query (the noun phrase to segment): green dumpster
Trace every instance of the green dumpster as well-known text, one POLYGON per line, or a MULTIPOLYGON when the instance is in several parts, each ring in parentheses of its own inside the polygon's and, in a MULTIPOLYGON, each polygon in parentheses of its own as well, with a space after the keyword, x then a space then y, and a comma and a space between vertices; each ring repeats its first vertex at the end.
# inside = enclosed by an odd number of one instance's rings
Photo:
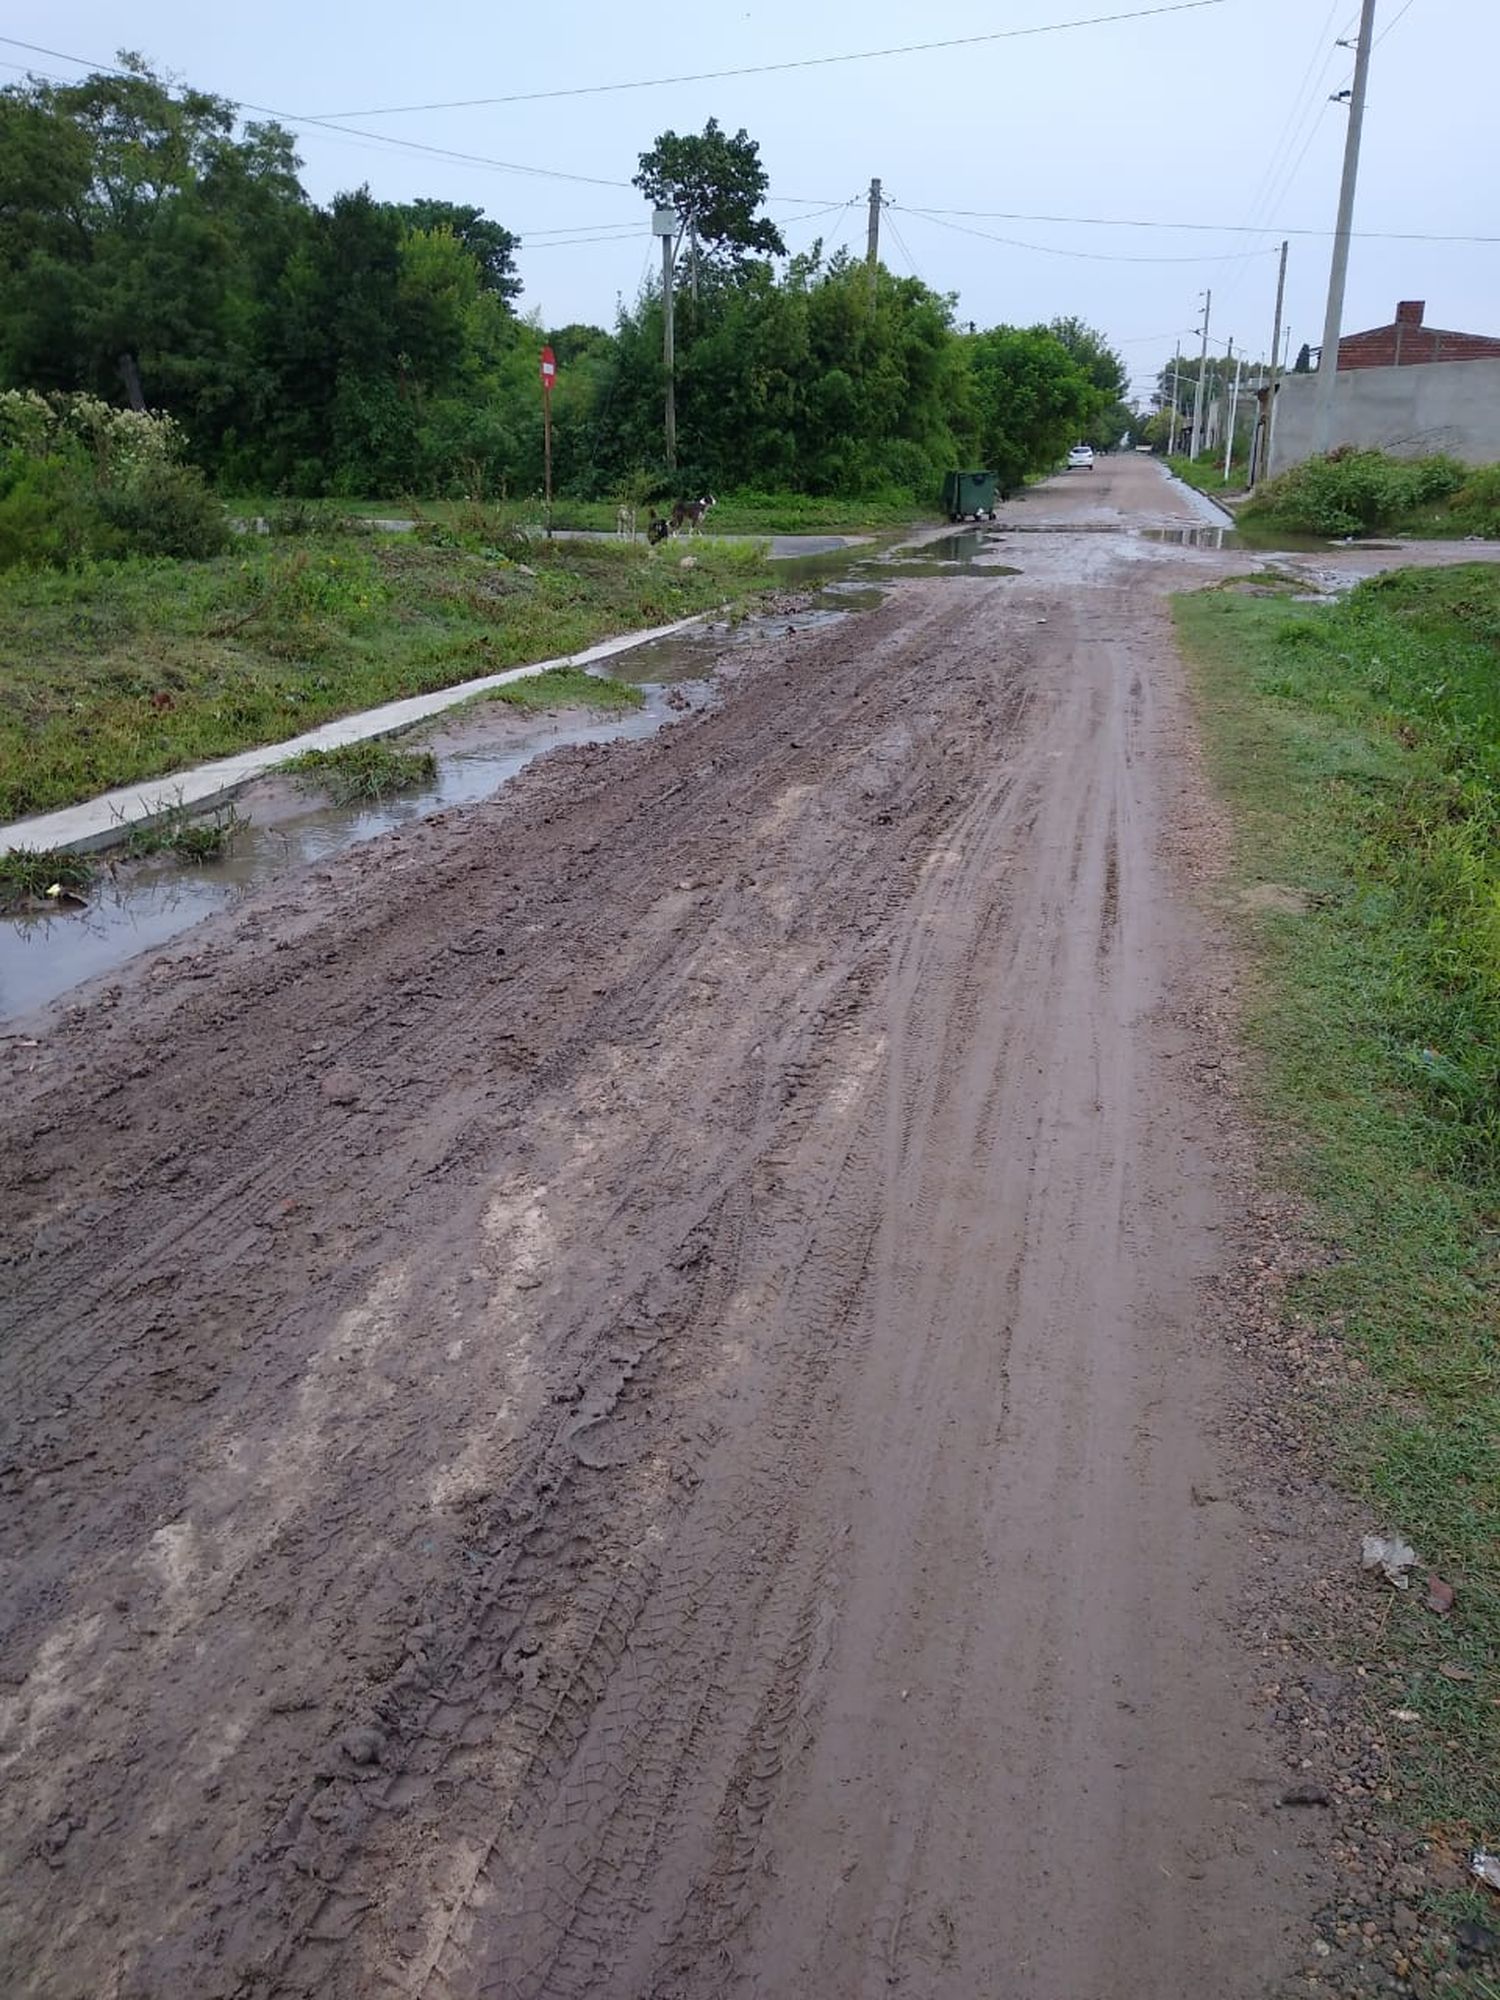
POLYGON ((954 471, 945 476, 942 492, 942 505, 950 520, 956 522, 969 518, 994 518, 998 498, 999 476, 994 471, 954 471))

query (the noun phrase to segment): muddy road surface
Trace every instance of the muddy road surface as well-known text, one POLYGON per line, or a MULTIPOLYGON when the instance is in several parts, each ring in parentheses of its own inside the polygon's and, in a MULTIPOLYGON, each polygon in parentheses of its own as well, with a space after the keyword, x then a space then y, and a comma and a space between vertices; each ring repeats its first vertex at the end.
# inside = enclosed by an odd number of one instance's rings
MULTIPOLYGON (((644 743, 558 752, 496 799, 369 844, 198 930, 30 1038, 3 1041, 0 1407, 0 1990, 81 2000, 286 1996, 654 2000, 912 1995, 955 2000, 1231 2000, 1271 1990, 1315 1895, 1230 1623, 1249 1561, 1210 1436, 1226 1385, 1203 1287, 1231 1253, 1212 1106, 1193 1083, 1199 929, 1164 848, 1192 766, 1165 595, 1220 559, 1112 536, 1035 535, 996 547, 1022 574, 909 579, 862 619, 744 653, 719 705, 644 743)), ((1025 501, 1025 522, 1176 510, 1154 465, 1113 462, 1025 501)))

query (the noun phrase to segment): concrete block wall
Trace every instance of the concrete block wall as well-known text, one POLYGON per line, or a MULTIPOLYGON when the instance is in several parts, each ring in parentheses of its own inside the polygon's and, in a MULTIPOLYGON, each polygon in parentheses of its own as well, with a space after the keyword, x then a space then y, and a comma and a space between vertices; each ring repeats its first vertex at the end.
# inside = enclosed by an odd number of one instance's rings
MULTIPOLYGON (((1500 362, 1499 358, 1445 362, 1440 365, 1367 367, 1340 370, 1336 375, 1332 444, 1382 450, 1399 457, 1420 457, 1442 452, 1474 465, 1500 462, 1500 362)), ((1271 471, 1273 475, 1311 456, 1316 376, 1291 374, 1281 379, 1271 471)))

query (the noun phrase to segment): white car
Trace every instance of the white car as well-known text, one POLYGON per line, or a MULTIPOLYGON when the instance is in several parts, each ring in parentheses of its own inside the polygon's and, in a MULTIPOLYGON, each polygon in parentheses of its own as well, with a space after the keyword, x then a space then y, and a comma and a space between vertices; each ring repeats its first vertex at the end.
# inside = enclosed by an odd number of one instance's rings
POLYGON ((1095 461, 1094 450, 1085 444, 1078 444, 1069 451, 1067 462, 1067 469, 1092 469, 1095 461))

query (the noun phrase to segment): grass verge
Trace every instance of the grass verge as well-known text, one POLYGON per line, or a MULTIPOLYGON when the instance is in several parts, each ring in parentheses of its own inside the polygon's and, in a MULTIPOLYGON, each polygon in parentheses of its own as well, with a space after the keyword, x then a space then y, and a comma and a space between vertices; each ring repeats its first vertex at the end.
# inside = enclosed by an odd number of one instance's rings
MULTIPOLYGON (((809 496, 795 493, 746 491, 736 494, 719 494, 710 519, 715 534, 858 533, 939 519, 935 506, 921 507, 905 495, 891 494, 849 499, 809 496)), ((244 496, 227 501, 231 515, 242 520, 264 519, 273 534, 305 533, 317 523, 343 516, 359 520, 408 519, 446 525, 458 522, 474 509, 468 501, 397 498, 315 502, 244 496)), ((615 533, 619 504, 611 499, 587 501, 561 499, 552 508, 552 526, 558 530, 615 533)), ((487 504, 483 511, 520 529, 537 532, 545 528, 545 509, 539 500, 487 504)), ((644 534, 649 504, 640 502, 636 507, 638 532, 644 534)), ((670 501, 657 502, 658 513, 670 513, 670 501)))
POLYGON ((611 634, 660 624, 748 597, 771 582, 760 547, 697 540, 687 569, 676 546, 660 553, 625 544, 521 544, 486 516, 459 527, 390 538, 335 533, 292 540, 245 536, 229 555, 211 560, 92 563, 64 571, 12 571, 0 580, 0 823, 68 804, 125 783, 161 777, 199 761, 284 739, 340 715, 551 656, 575 653, 611 634))
POLYGON ((1211 454, 1202 454, 1196 460, 1182 453, 1169 456, 1165 462, 1176 477, 1200 491, 1210 494, 1237 493, 1245 490, 1243 459, 1226 480, 1223 469, 1224 453, 1221 449, 1211 454))
POLYGON ((1213 591, 1177 601, 1178 628, 1192 663, 1216 782, 1233 809, 1241 880, 1284 888, 1248 918, 1257 972, 1247 1010, 1261 1112, 1278 1161, 1333 1255, 1293 1287, 1289 1309, 1336 1334, 1370 1386, 1353 1411, 1327 1411, 1329 1453, 1379 1525, 1399 1530, 1459 1593, 1450 1619, 1426 1610, 1421 1586, 1392 1601, 1384 1646, 1409 1672, 1407 1705, 1423 1718, 1401 1771, 1409 1810, 1460 1846, 1500 1837, 1500 1154, 1500 567, 1475 565, 1377 578, 1328 608, 1213 591))

